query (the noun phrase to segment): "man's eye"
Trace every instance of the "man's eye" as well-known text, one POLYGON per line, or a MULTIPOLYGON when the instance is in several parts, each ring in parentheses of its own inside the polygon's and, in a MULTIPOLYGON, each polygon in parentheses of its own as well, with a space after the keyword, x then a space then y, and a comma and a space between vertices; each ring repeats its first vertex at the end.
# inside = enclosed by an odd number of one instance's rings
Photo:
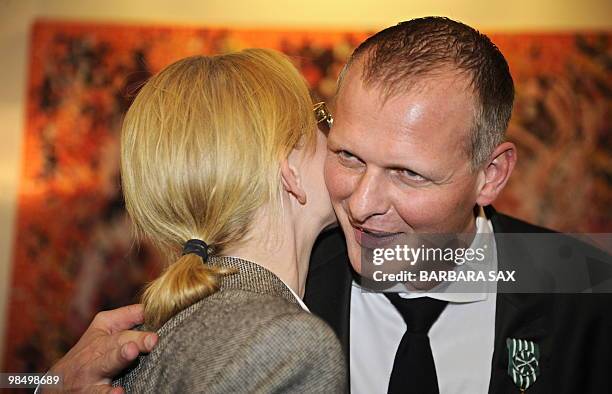
POLYGON ((357 158, 349 152, 342 150, 337 153, 339 158, 342 160, 357 160, 357 158))
POLYGON ((338 152, 338 156, 343 159, 349 159, 354 158, 354 156, 348 152, 343 150, 342 150, 338 152))
POLYGON ((361 161, 351 153, 344 150, 341 150, 337 152, 337 156, 338 156, 340 162, 345 165, 356 166, 362 163, 361 162, 361 161))
POLYGON ((413 171, 406 169, 398 169, 394 171, 398 174, 398 176, 405 180, 421 182, 426 181, 427 179, 421 175, 413 171))

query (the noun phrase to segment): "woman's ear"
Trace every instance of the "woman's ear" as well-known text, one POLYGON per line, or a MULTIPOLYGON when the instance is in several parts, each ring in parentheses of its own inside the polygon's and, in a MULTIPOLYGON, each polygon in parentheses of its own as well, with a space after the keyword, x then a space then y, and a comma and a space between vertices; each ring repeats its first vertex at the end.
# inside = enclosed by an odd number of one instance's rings
POLYGON ((515 166, 517 158, 517 153, 515 145, 510 142, 504 142, 498 146, 494 151, 489 162, 484 169, 484 183, 480 190, 475 203, 481 206, 490 205, 498 196, 505 186, 515 166))
POLYGON ((299 203, 303 205, 306 204, 307 199, 306 194, 302 186, 299 172, 295 166, 290 162, 290 158, 285 158, 281 163, 281 178, 284 189, 290 194, 294 196, 299 203))

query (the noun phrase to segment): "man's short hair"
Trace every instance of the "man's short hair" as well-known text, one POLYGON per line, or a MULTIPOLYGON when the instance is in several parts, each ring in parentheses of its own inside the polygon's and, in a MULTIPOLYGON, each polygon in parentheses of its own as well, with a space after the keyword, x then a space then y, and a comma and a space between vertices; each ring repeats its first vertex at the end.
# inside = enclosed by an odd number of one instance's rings
POLYGON ((514 95, 514 86, 507 62, 499 50, 487 36, 464 24, 444 17, 425 17, 403 22, 383 30, 367 39, 354 51, 339 78, 338 90, 341 89, 343 77, 352 64, 357 60, 362 60, 362 79, 365 87, 374 86, 382 88, 386 98, 406 91, 410 86, 422 81, 424 77, 455 71, 466 75, 473 90, 476 103, 470 140, 466 144, 466 152, 470 158, 474 169, 485 163, 497 145, 503 142, 512 110, 514 95))

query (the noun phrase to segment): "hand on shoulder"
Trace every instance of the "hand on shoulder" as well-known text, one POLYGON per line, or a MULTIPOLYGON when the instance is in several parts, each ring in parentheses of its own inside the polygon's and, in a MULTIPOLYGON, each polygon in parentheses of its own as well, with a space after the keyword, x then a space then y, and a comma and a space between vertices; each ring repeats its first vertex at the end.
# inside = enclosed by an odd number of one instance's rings
POLYGON ((62 376, 62 388, 58 390, 42 388, 37 393, 68 392, 75 393, 102 393, 117 394, 125 392, 121 387, 112 388, 110 384, 113 377, 126 367, 141 353, 148 353, 157 345, 158 337, 155 333, 129 330, 135 326, 143 322, 143 309, 141 304, 135 304, 108 311, 101 312, 96 315, 88 328, 73 348, 53 366, 48 373, 62 376))

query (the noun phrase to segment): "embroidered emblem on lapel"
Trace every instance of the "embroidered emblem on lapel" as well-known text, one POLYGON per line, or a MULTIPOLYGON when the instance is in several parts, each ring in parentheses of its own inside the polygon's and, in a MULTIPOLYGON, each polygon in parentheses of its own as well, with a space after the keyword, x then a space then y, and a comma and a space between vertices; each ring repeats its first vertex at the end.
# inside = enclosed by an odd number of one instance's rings
POLYGON ((521 339, 507 338, 506 343, 509 357, 508 366, 508 373, 517 387, 523 392, 535 382, 540 373, 539 362, 539 349, 538 345, 531 341, 521 339))

